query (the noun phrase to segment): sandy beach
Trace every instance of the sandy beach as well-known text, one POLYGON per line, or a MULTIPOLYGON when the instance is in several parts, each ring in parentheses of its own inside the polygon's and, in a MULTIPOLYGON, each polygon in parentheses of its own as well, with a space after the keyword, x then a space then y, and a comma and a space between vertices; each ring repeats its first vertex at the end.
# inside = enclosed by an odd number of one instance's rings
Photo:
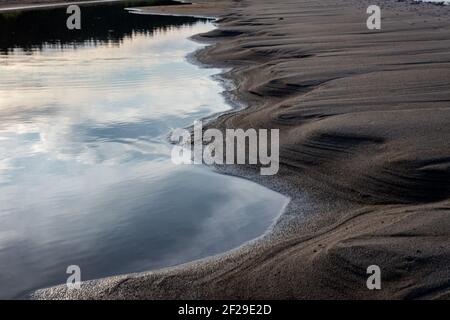
POLYGON ((289 196, 292 201, 272 230, 254 241, 225 254, 171 268, 84 282, 81 290, 70 290, 64 285, 38 291, 32 297, 39 299, 443 299, 450 297, 450 143, 450 7, 405 1, 327 0, 223 0, 219 1, 193 1, 197 4, 171 7, 150 7, 143 10, 149 13, 201 15, 218 17, 216 30, 195 38, 211 45, 195 54, 195 58, 203 65, 226 68, 223 79, 234 82, 235 88, 226 93, 231 103, 244 104, 246 108, 223 115, 208 125, 217 128, 280 128, 280 171, 275 177, 259 177, 252 168, 217 168, 223 172, 251 179, 289 196), (368 30, 366 9, 371 3, 382 7, 382 30, 368 30), (368 290, 366 268, 376 264, 382 269, 382 290, 368 290))

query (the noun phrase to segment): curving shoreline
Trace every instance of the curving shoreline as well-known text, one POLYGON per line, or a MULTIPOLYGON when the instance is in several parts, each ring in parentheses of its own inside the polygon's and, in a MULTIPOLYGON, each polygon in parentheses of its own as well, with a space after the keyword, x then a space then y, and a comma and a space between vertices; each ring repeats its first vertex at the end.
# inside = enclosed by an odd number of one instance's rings
MULTIPOLYGON (((231 95, 249 107, 220 117, 209 125, 221 128, 280 128, 282 169, 276 178, 264 178, 254 175, 251 168, 217 168, 223 172, 244 176, 290 196, 292 201, 272 232, 231 252, 172 268, 85 282, 80 290, 67 291, 65 286, 39 290, 33 298, 44 299, 358 299, 450 298, 450 217, 450 147, 447 142, 450 135, 450 35, 449 8, 422 4, 411 6, 406 2, 377 1, 383 7, 383 25, 381 33, 372 33, 365 28, 365 9, 371 1, 342 0, 302 1, 245 0, 219 2, 222 6, 203 4, 203 14, 219 15, 219 29, 195 38, 215 44, 195 54, 201 63, 231 69, 222 76, 237 84, 231 95), (379 265, 383 273, 383 290, 371 291, 366 288, 366 267, 373 264, 379 265), (312 207, 301 207, 300 191, 308 196, 312 207)), ((175 15, 197 8, 177 6, 175 15)), ((167 13, 169 9, 152 7, 150 12, 167 13)))

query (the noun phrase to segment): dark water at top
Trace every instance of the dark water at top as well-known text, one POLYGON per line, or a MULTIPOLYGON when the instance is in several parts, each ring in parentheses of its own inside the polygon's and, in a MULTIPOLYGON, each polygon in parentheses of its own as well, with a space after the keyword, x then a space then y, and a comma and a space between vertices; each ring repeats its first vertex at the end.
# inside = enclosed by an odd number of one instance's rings
POLYGON ((36 11, 4 15, 0 20, 0 298, 17 298, 36 288, 65 283, 67 265, 80 265, 83 280, 173 265, 225 251, 262 234, 281 211, 288 199, 267 189, 242 179, 219 175, 202 166, 174 166, 170 160, 171 147, 165 139, 172 128, 189 126, 197 119, 229 108, 220 94, 222 88, 210 77, 221 70, 200 68, 187 62, 185 56, 201 46, 187 39, 192 35, 213 29, 210 21, 190 18, 137 15, 126 12, 121 5, 82 7, 82 31, 68 31, 65 27, 65 9, 36 11))

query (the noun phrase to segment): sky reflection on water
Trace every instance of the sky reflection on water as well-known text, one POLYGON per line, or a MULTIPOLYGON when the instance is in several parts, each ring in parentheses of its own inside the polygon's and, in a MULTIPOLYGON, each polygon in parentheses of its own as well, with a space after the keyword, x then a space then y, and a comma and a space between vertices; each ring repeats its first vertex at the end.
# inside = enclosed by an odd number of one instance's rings
MULTIPOLYGON (((83 280, 129 272, 134 272, 181 263, 227 250, 258 236, 268 228, 287 201, 285 197, 245 180, 219 175, 201 166, 174 166, 169 159, 171 147, 165 139, 172 128, 189 126, 194 120, 229 108, 220 94, 222 87, 210 78, 218 69, 202 69, 187 62, 185 56, 201 46, 187 39, 194 34, 211 30, 214 26, 208 21, 182 21, 178 18, 171 26, 165 18, 160 29, 152 25, 151 33, 135 32, 117 42, 94 43, 90 41, 78 42, 76 48, 42 44, 34 49, 10 48, 0 55, 0 298, 17 297, 33 289, 66 282, 66 266, 73 264, 81 266, 83 280)), ((148 15, 146 19, 159 19, 148 15)))

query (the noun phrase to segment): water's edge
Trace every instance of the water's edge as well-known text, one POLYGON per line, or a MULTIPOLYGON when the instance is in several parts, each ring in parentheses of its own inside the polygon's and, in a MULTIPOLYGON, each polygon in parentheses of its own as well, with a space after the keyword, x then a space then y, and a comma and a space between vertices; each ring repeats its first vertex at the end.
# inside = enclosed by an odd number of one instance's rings
MULTIPOLYGON (((220 253, 172 266, 153 269, 151 271, 170 269, 179 267, 188 264, 192 264, 219 256, 226 255, 237 250, 241 250, 241 248, 255 243, 265 238, 270 235, 281 217, 286 213, 291 204, 291 199, 287 191, 279 187, 279 183, 266 184, 261 181, 259 175, 249 170, 238 168, 219 168, 205 165, 205 169, 210 170, 225 175, 232 176, 237 178, 251 181, 274 191, 288 197, 286 204, 280 210, 275 216, 273 224, 266 229, 263 234, 255 238, 245 242, 234 248, 220 253)), ((201 47, 186 55, 185 58, 188 62, 201 68, 213 68, 221 70, 218 74, 214 74, 211 78, 215 81, 219 82, 221 87, 224 89, 220 94, 224 97, 226 104, 230 106, 230 109, 220 112, 214 113, 205 117, 198 119, 206 123, 210 122, 223 115, 247 108, 247 105, 232 95, 232 91, 236 86, 235 82, 231 79, 227 79, 224 75, 229 71, 227 68, 220 68, 202 63, 199 59, 199 53, 207 49, 215 44, 206 44, 198 39, 199 33, 188 38, 190 40, 202 44, 201 47)), ((126 276, 136 274, 147 273, 151 270, 141 272, 128 274, 117 274, 106 278, 126 276)), ((215 27, 212 31, 217 28, 217 18, 214 18, 212 23, 215 27)), ((207 16, 196 15, 195 17, 211 19, 211 17, 207 16)), ((35 298, 34 294, 30 293, 24 298, 35 298)), ((178 16, 191 17, 193 15, 180 15, 178 16)), ((97 281, 96 279, 86 281, 97 281)))

